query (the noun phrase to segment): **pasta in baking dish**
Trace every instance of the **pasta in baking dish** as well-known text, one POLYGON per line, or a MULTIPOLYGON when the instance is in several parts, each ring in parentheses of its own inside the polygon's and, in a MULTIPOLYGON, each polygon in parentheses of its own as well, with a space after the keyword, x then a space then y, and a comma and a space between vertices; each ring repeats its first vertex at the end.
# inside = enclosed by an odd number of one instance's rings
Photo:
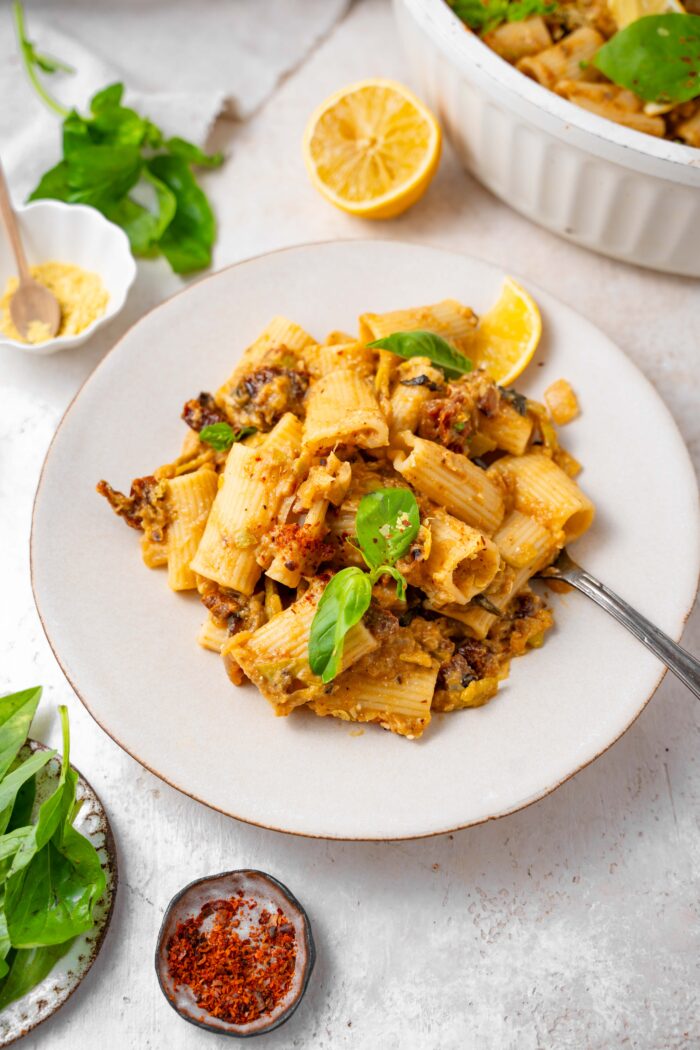
POLYGON ((484 370, 470 367, 469 350, 479 326, 475 313, 451 299, 427 307, 360 316, 358 335, 333 332, 320 343, 295 323, 277 316, 244 352, 229 378, 214 394, 202 393, 186 403, 182 416, 189 427, 179 457, 148 476, 135 479, 127 496, 101 481, 97 489, 128 524, 142 531, 142 557, 148 567, 166 567, 171 589, 197 591, 207 611, 197 641, 220 656, 233 683, 253 682, 279 716, 301 707, 350 722, 374 723, 411 739, 421 736, 435 712, 450 712, 486 704, 507 675, 510 659, 540 645, 554 620, 543 599, 529 588, 529 579, 590 526, 595 510, 574 479, 580 465, 559 446, 553 420, 566 421, 578 411, 572 389, 561 379, 548 392, 549 409, 495 383, 484 370))
POLYGON ((700 148, 700 0, 504 0, 446 0, 455 13, 490 48, 525 75, 569 101, 597 115, 643 133, 679 142, 692 147, 700 148))

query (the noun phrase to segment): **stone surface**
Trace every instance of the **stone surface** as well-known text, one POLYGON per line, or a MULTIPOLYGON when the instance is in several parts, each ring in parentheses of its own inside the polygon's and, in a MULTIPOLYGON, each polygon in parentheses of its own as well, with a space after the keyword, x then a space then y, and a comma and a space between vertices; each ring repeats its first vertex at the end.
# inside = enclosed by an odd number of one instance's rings
MULTIPOLYGON (((43 682, 47 689, 34 734, 54 745, 60 740, 55 705, 64 700, 71 709, 75 759, 106 804, 118 842, 121 880, 112 930, 92 972, 64 1010, 24 1042, 25 1047, 181 1050, 212 1045, 212 1037, 183 1023, 168 1007, 157 989, 151 958, 162 913, 171 895, 190 879, 224 868, 253 865, 279 877, 298 895, 310 913, 319 951, 313 983, 295 1019, 255 1047, 372 1050, 611 1050, 678 1050, 700 1046, 698 873, 700 865, 698 734, 700 707, 689 693, 667 676, 650 706, 616 746, 550 797, 514 816, 447 837, 394 844, 339 844, 283 836, 234 822, 178 794, 139 767, 95 725, 70 690, 48 648, 33 606, 27 565, 32 493, 53 428, 81 382, 124 328, 180 283, 159 263, 144 263, 125 314, 89 347, 42 360, 0 351, 0 527, 0 569, 5 600, 0 611, 0 684, 7 689, 43 682)), ((429 195, 404 217, 385 226, 363 224, 334 211, 309 187, 300 158, 299 140, 307 115, 323 96, 343 83, 371 74, 408 78, 384 0, 363 0, 247 124, 219 124, 215 143, 231 152, 226 167, 206 177, 222 223, 216 266, 296 241, 379 236, 427 242, 479 255, 551 291, 596 321, 635 360, 667 401, 697 462, 700 457, 697 348, 700 335, 700 302, 694 282, 629 268, 566 244, 514 214, 461 172, 448 149, 429 195)), ((685 634, 686 647, 700 652, 700 617, 694 616, 685 634)))

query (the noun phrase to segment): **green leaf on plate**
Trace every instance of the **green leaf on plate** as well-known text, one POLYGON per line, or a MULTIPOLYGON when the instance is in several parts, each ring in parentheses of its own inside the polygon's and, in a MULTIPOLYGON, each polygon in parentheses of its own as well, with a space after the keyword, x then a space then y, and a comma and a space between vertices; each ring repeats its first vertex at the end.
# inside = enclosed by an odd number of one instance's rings
POLYGON ((358 507, 355 526, 360 549, 366 562, 372 570, 380 566, 394 565, 409 549, 418 532, 420 525, 420 513, 415 497, 408 488, 385 488, 371 492, 363 497, 358 507))
POLYGON ((443 370, 447 376, 454 377, 470 372, 473 368, 472 362, 443 338, 432 332, 424 330, 398 332, 367 344, 370 347, 388 350, 404 358, 423 357, 430 359, 432 363, 443 370))
POLYGON ((313 673, 320 676, 323 682, 328 683, 338 674, 342 663, 344 641, 348 631, 360 621, 370 604, 372 592, 372 585, 369 575, 355 566, 340 570, 329 582, 320 598, 311 627, 309 642, 309 663, 313 673))
POLYGON ((224 451, 228 449, 234 444, 257 432, 257 427, 247 426, 235 430, 225 421, 204 426, 200 432, 200 439, 218 451, 224 451))

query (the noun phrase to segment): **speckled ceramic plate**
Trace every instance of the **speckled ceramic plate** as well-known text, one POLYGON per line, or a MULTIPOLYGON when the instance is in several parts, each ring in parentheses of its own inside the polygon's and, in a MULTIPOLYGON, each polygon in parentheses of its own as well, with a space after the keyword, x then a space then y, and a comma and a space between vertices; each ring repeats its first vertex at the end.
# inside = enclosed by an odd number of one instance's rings
MULTIPOLYGON (((496 300, 504 275, 498 268, 457 254, 395 242, 355 241, 290 248, 239 264, 198 283, 141 319, 98 367, 68 410, 48 454, 35 505, 32 544, 34 590, 47 635, 68 678, 100 725, 140 762, 180 790, 229 814, 267 827, 315 836, 376 839, 408 837, 444 832, 511 812, 545 795, 611 745, 638 715, 662 678, 660 663, 582 595, 552 596, 558 627, 541 650, 513 663, 510 677, 494 700, 481 709, 436 717, 421 740, 412 743, 372 727, 361 733, 344 723, 303 712, 278 720, 254 688, 233 688, 217 657, 198 648, 194 639, 203 614, 196 597, 170 593, 162 572, 149 572, 141 563, 137 536, 113 516, 94 488, 101 477, 127 490, 131 479, 171 459, 182 440, 181 406, 187 398, 218 386, 245 347, 274 314, 286 314, 320 337, 333 328, 353 329, 359 314, 457 297, 482 312, 496 300)), ((599 507, 595 527, 573 547, 574 557, 678 639, 696 591, 700 542, 696 482, 685 446, 667 409, 637 368, 599 329, 550 295, 526 282, 542 308, 545 333, 536 357, 517 387, 537 398, 551 381, 567 376, 579 394, 583 415, 565 430, 565 444, 585 466, 580 482, 599 507)))
MULTIPOLYGON (((97 850, 107 879, 106 890, 96 907, 95 915, 96 921, 92 930, 76 939, 65 956, 58 961, 48 976, 26 995, 7 1006, 0 1014, 0 1047, 9 1046, 54 1014, 70 997, 88 973, 102 946, 111 918, 117 888, 117 863, 115 846, 105 811, 100 800, 86 779, 79 773, 76 795, 82 806, 74 826, 92 842, 97 850)), ((36 809, 53 791, 60 772, 60 756, 55 756, 37 775, 36 809)), ((24 746, 32 751, 46 748, 43 744, 31 740, 24 746)))

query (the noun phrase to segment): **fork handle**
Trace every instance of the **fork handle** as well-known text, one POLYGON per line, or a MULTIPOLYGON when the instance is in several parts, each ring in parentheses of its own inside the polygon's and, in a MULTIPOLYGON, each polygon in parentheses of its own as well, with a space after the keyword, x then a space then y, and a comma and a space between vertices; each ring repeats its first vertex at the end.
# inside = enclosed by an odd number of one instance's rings
POLYGON ((621 598, 584 569, 577 567, 567 567, 558 573, 559 578, 564 580, 589 597, 624 626, 651 651, 700 699, 700 662, 621 598))

